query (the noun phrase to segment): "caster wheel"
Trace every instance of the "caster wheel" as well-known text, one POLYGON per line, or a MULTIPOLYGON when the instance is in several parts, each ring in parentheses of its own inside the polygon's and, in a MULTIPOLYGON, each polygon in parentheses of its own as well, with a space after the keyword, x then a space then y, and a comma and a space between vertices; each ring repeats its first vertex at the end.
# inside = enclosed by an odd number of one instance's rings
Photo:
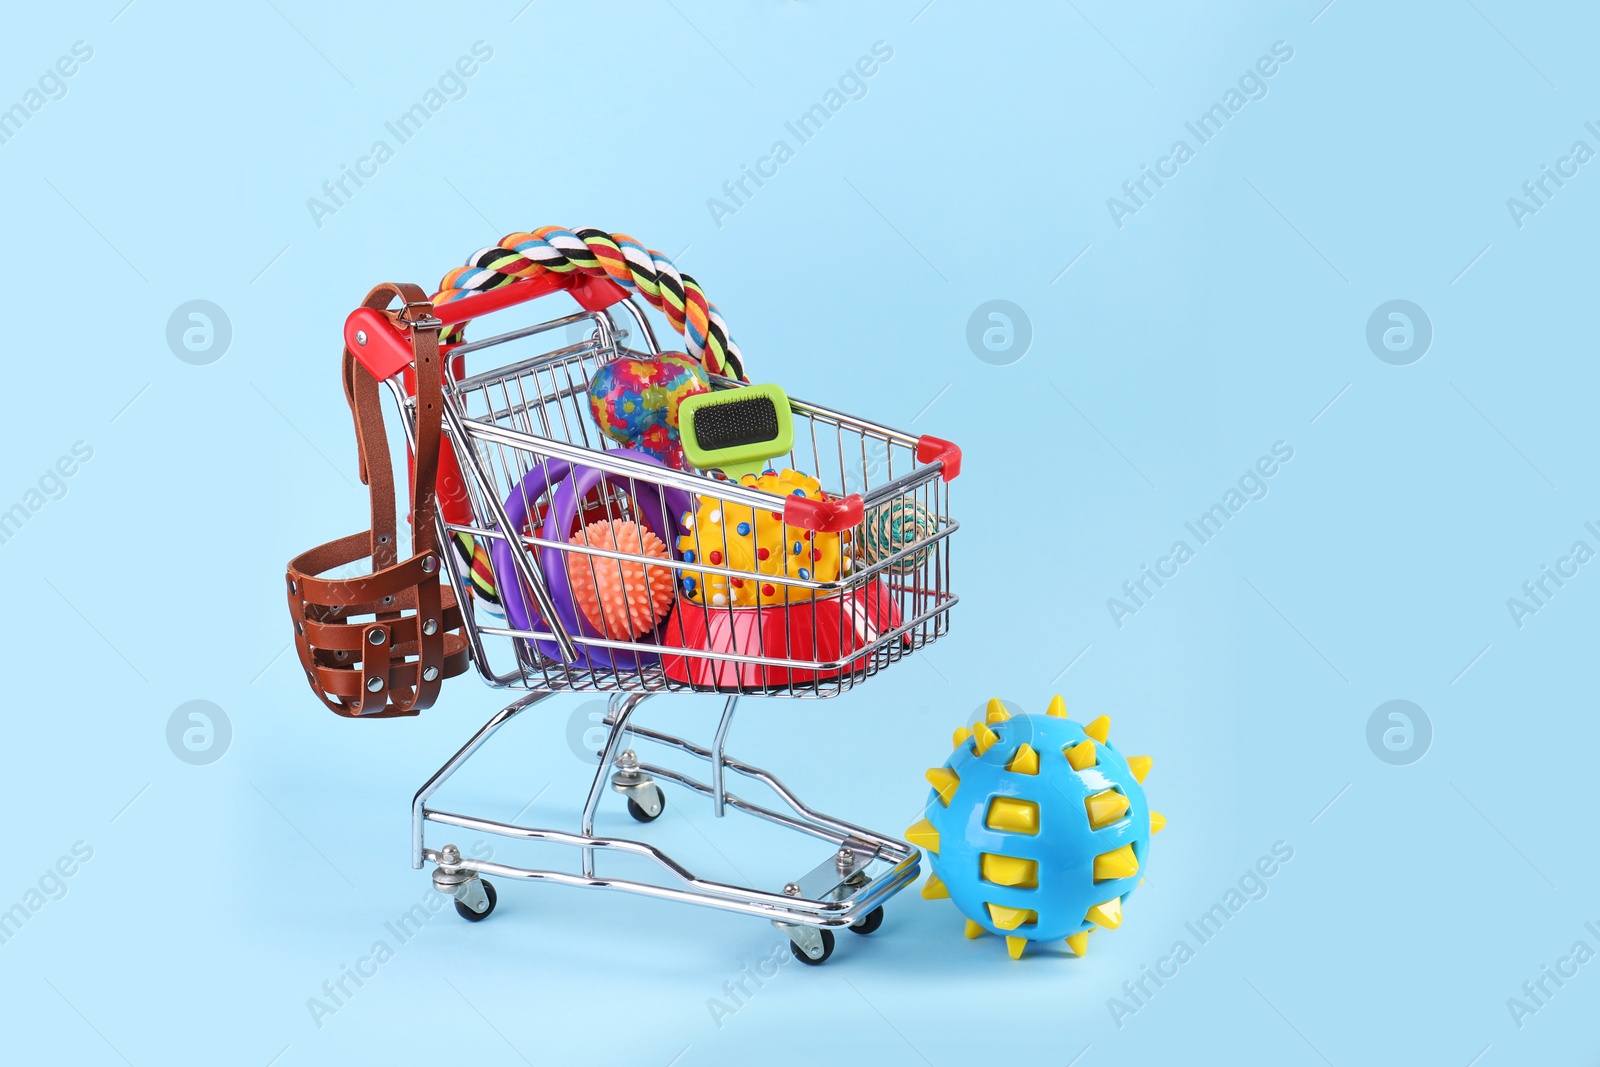
POLYGON ((488 906, 482 913, 475 912, 459 899, 454 900, 455 909, 461 917, 471 922, 479 922, 486 918, 493 913, 497 902, 497 894, 493 885, 487 879, 480 879, 485 894, 487 898, 488 906))
POLYGON ((808 955, 795 943, 791 940, 790 947, 793 955, 803 963, 814 966, 820 965, 830 958, 835 946, 834 934, 829 929, 821 929, 820 933, 822 942, 822 954, 817 958, 813 958, 808 955))
POLYGON ((657 819, 664 810, 664 798, 658 788, 656 794, 656 810, 653 814, 631 797, 627 797, 627 809, 632 818, 641 823, 648 823, 657 819))
POLYGON ((871 934, 881 927, 884 919, 884 908, 880 905, 848 928, 854 933, 864 935, 871 934))

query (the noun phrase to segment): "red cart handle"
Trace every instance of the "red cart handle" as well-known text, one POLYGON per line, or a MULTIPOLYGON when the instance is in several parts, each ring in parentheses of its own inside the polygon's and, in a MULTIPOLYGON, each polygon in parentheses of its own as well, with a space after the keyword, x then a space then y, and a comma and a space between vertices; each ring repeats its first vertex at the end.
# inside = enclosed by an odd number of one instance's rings
MULTIPOLYGON (((599 311, 628 297, 626 292, 607 279, 584 276, 547 274, 518 280, 501 288, 485 291, 440 307, 429 304, 408 305, 397 314, 387 314, 362 306, 347 316, 344 332, 345 345, 376 379, 382 381, 408 367, 411 361, 410 329, 414 322, 434 322, 454 328, 470 319, 565 289, 586 310, 599 311)), ((456 341, 460 341, 460 329, 452 329, 456 341)))
POLYGON ((962 452, 959 446, 952 442, 929 435, 923 435, 918 440, 916 447, 916 457, 918 461, 925 464, 937 461, 942 465, 942 481, 949 482, 959 475, 962 463, 962 452))
POLYGON ((825 533, 838 533, 849 529, 861 523, 864 512, 863 501, 859 495, 854 494, 841 498, 819 499, 791 495, 785 499, 783 517, 784 523, 806 530, 825 533))

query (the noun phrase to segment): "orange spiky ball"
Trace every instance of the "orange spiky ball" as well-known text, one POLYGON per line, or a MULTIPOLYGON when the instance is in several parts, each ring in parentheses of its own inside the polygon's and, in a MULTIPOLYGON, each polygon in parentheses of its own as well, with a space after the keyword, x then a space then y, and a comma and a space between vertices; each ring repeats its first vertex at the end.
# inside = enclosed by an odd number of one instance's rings
MULTIPOLYGON (((593 628, 612 640, 629 640, 648 632, 670 609, 675 595, 672 569, 650 566, 637 562, 578 552, 567 552, 567 569, 574 599, 593 628)), ((589 523, 572 537, 569 543, 666 560, 668 549, 656 534, 634 522, 623 520, 603 520, 589 523)))

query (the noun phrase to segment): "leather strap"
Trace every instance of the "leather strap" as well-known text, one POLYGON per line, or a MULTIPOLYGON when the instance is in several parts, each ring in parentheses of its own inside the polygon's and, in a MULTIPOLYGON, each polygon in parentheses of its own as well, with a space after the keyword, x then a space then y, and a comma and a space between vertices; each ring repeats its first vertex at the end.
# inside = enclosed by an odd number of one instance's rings
POLYGON ((362 480, 370 488, 371 528, 316 547, 292 559, 287 568, 288 597, 300 660, 313 689, 330 709, 344 716, 373 718, 412 715, 435 703, 444 679, 462 673, 471 663, 454 588, 440 582, 443 566, 437 540, 435 489, 442 429, 442 372, 438 342, 441 325, 425 292, 410 283, 386 283, 371 290, 362 305, 384 313, 410 336, 415 374, 415 433, 411 486, 413 555, 398 560, 396 497, 378 383, 346 347, 342 363, 343 386, 355 426, 362 480), (328 572, 349 567, 370 558, 370 573, 353 577, 327 577, 328 572), (397 297, 403 307, 387 310, 397 297))

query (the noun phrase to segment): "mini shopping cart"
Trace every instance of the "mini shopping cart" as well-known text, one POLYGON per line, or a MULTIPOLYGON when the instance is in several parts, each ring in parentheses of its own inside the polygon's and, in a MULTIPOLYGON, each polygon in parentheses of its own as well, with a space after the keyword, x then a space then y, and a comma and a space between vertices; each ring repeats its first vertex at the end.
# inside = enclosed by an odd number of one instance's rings
MULTIPOLYGON (((827 488, 824 500, 785 498, 748 486, 651 462, 600 434, 588 408, 591 376, 611 361, 662 355, 639 302, 605 278, 541 274, 432 308, 410 298, 398 313, 371 299, 346 322, 345 345, 370 376, 388 386, 416 456, 420 405, 434 402, 418 385, 417 332, 446 330, 440 361, 442 428, 436 545, 458 603, 463 653, 488 685, 522 694, 486 722, 415 794, 412 807, 412 866, 433 865, 433 881, 466 920, 482 920, 498 900, 489 877, 624 891, 766 918, 786 934, 797 959, 818 965, 830 956, 838 927, 868 934, 882 922, 884 902, 918 877, 919 852, 898 839, 813 810, 771 773, 730 756, 725 748, 736 708, 747 697, 820 700, 854 688, 945 634, 951 607, 949 480, 959 471, 959 450, 943 440, 906 434, 812 403, 792 399, 793 450, 771 464, 807 469, 827 488), (784 591, 771 603, 749 607, 695 603, 682 594, 686 575, 718 571, 710 565, 575 542, 549 525, 552 510, 623 519, 677 517, 707 495, 729 508, 772 513, 797 529, 843 535, 884 507, 916 508, 925 520, 915 539, 859 560, 835 581, 769 576, 784 591), (605 694, 604 739, 575 829, 532 827, 438 809, 430 800, 508 721, 561 693, 605 694), (645 840, 596 835, 595 818, 610 786, 639 823, 650 823, 665 811, 664 784, 706 797, 713 815, 748 814, 827 843, 809 860, 798 856, 792 881, 744 887, 702 877, 645 840), (676 600, 670 615, 642 637, 622 641, 563 606, 560 586, 570 568, 614 568, 625 583, 628 564, 671 569, 676 600), (708 745, 634 723, 640 707, 658 694, 713 692, 726 698, 708 745), (478 340, 450 343, 452 326, 562 290, 578 300, 580 310, 478 340), (574 855, 566 869, 533 868, 466 856, 450 839, 463 831, 567 847, 574 855), (644 760, 636 749, 650 745, 709 764, 705 781, 644 760), (610 852, 638 857, 655 877, 623 878, 603 873, 610 852), (761 804, 732 790, 735 779, 763 786, 777 800, 761 804), (504 603, 520 593, 524 612, 504 603)), ((424 606, 408 631, 399 619, 385 635, 404 654, 433 622, 424 606)), ((413 660, 419 687, 440 673, 413 660)), ((738 387, 734 378, 710 375, 713 390, 738 387)), ((322 652, 312 651, 307 673, 315 675, 322 652)), ((383 679, 367 671, 369 690, 383 679)))

